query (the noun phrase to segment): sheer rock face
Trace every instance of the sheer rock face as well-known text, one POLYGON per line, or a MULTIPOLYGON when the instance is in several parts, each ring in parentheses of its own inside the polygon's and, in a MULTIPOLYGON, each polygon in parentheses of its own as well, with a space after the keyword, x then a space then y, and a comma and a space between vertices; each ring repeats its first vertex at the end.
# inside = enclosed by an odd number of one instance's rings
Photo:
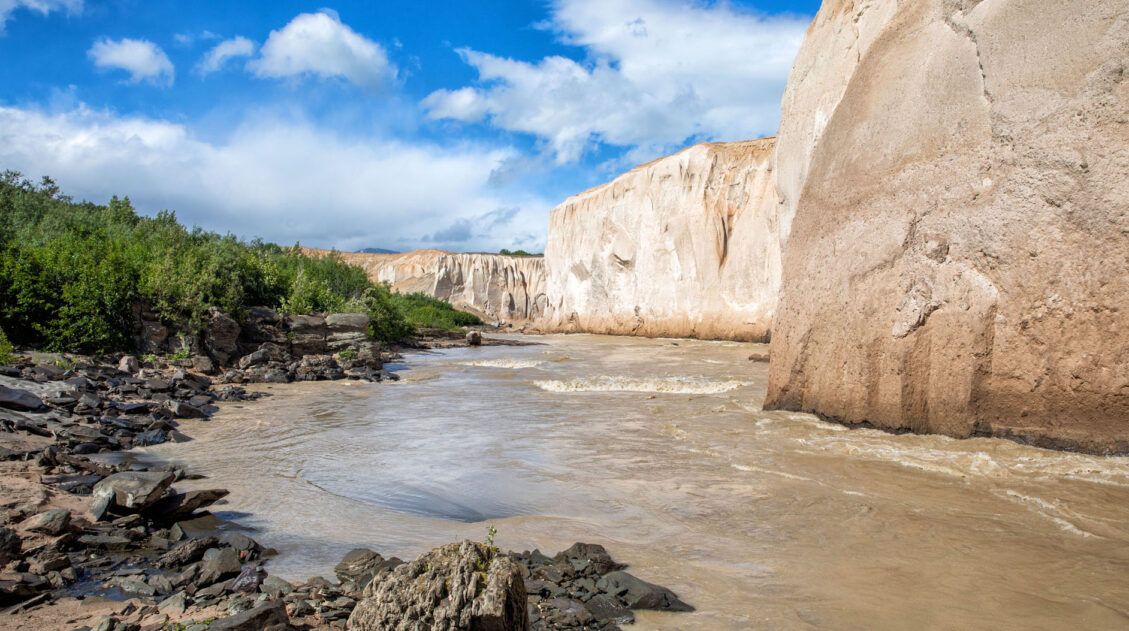
MULTIPOLYGON (((394 290, 403 293, 419 292, 447 301, 456 307, 476 314, 489 322, 524 323, 539 319, 546 306, 544 260, 540 257, 527 257, 474 253, 453 253, 436 250, 420 250, 399 254, 338 253, 342 260, 364 268, 373 281, 389 283, 394 290)), ((328 251, 305 248, 306 254, 323 255, 328 251)))
POLYGON ((570 198, 552 211, 545 258, 548 277, 549 306, 543 327, 550 330, 634 335, 763 340, 769 335, 779 286, 780 264, 776 200, 772 179, 773 138, 746 142, 701 144, 637 168, 605 184, 570 198))
POLYGON ((1129 449, 1129 244, 1129 0, 1054 1, 1050 0, 827 0, 813 24, 795 66, 785 98, 777 168, 783 224, 791 224, 783 262, 783 288, 772 344, 768 407, 809 411, 851 423, 962 436, 985 434, 1012 436, 1041 444, 1103 452, 1129 449))

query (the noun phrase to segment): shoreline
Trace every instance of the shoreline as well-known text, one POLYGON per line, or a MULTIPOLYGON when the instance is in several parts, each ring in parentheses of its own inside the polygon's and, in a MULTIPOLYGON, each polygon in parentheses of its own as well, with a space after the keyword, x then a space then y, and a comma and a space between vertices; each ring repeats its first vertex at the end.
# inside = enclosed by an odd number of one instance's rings
MULTIPOLYGON (((177 468, 176 459, 134 451, 135 446, 194 440, 180 431, 188 420, 211 422, 232 405, 254 404, 272 391, 274 383, 247 384, 250 388, 225 384, 174 367, 141 368, 134 379, 169 380, 168 392, 190 381, 197 384, 197 410, 205 413, 168 414, 169 410, 187 410, 175 395, 142 404, 101 391, 101 403, 115 415, 97 420, 122 429, 130 413, 164 414, 165 439, 138 444, 122 433, 121 438, 101 432, 99 449, 77 448, 66 440, 76 431, 92 438, 82 421, 63 416, 82 404, 67 402, 58 387, 85 383, 96 392, 107 383, 131 379, 124 375, 105 377, 114 367, 80 363, 42 383, 6 376, 2 382, 9 387, 26 386, 45 406, 17 413, 0 407, 0 419, 23 419, 6 427, 10 437, 29 429, 27 440, 12 440, 0 464, 0 477, 6 489, 22 489, 0 505, 6 511, 0 532, 18 537, 14 557, 4 575, 0 618, 17 630, 90 628, 101 630, 192 628, 192 621, 235 618, 265 621, 281 619, 299 629, 342 629, 364 594, 341 566, 360 553, 369 563, 401 565, 368 549, 355 549, 335 568, 338 584, 317 576, 298 584, 269 574, 269 560, 279 553, 252 540, 254 529, 211 512, 225 503, 226 489, 194 489, 180 494, 174 486, 184 481, 208 480, 208 472, 177 468), (121 492, 109 491, 109 512, 100 520, 98 502, 104 482, 121 476, 160 480, 146 493, 158 499, 119 507, 121 492), (50 536, 28 525, 41 515, 67 515, 50 536), (182 576, 192 568, 196 578, 182 576), (212 397, 204 406, 200 396, 212 397)), ((603 595, 593 586, 605 577, 593 573, 577 596, 608 600, 601 619, 593 618, 579 601, 558 602, 576 577, 541 569, 560 563, 576 563, 575 557, 548 557, 536 551, 502 555, 514 560, 531 585, 529 614, 533 620, 553 621, 560 628, 611 629, 634 619, 627 602, 603 595)), ((618 571, 661 599, 638 608, 692 610, 670 591, 626 575, 599 545, 593 547, 606 559, 604 571, 618 571)), ((443 339, 400 351, 406 354, 468 345, 464 340, 443 339)), ((534 345, 538 343, 487 338, 484 345, 534 345)), ((332 381, 356 385, 368 381, 344 378, 332 381)))

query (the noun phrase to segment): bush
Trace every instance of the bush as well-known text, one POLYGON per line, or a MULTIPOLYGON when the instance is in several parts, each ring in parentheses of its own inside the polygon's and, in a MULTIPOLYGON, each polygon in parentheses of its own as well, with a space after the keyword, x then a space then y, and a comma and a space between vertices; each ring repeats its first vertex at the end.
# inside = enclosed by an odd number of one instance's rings
POLYGON ((15 359, 14 354, 14 348, 2 329, 0 329, 0 365, 4 365, 13 363, 15 359))
POLYGON ((360 311, 371 316, 373 337, 385 342, 400 341, 412 335, 417 327, 451 328, 479 321, 427 296, 399 298, 386 287, 371 282, 363 269, 344 263, 336 253, 320 257, 303 256, 298 246, 286 247, 183 227, 172 212, 164 211, 153 217, 138 216, 128 198, 113 198, 106 206, 70 200, 48 177, 36 185, 11 170, 0 175, 0 324, 16 343, 61 352, 98 353, 130 349, 140 309, 150 310, 177 332, 192 336, 202 331, 209 308, 216 307, 240 320, 252 306, 269 306, 288 313, 360 311))
POLYGON ((451 331, 463 327, 483 324, 481 319, 473 314, 457 310, 448 303, 430 296, 420 293, 392 294, 392 303, 404 316, 405 321, 411 326, 417 329, 438 329, 451 331))

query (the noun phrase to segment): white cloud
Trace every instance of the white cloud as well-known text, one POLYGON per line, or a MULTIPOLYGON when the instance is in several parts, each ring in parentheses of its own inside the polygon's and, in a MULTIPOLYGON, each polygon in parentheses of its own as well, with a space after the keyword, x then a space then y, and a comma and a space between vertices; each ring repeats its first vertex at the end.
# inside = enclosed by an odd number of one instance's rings
POLYGON ((64 11, 70 13, 76 13, 81 12, 83 5, 83 0, 0 0, 0 35, 4 32, 6 23, 17 9, 24 9, 46 15, 53 11, 64 11))
POLYGON ((208 30, 204 30, 199 32, 186 32, 178 33, 173 36, 176 43, 181 46, 190 46, 194 44, 198 41, 206 41, 220 39, 220 36, 208 30))
POLYGON ((251 40, 241 36, 237 36, 221 42, 208 51, 197 65, 195 70, 203 76, 220 70, 228 60, 243 57, 249 57, 254 54, 255 44, 251 40))
POLYGON ((97 67, 104 69, 122 69, 130 73, 130 83, 145 81, 155 84, 171 85, 175 77, 175 69, 169 58, 159 46, 147 40, 139 40, 127 38, 115 41, 107 38, 101 38, 89 49, 88 54, 97 67))
POLYGON ((248 69, 259 78, 282 78, 314 75, 324 78, 342 78, 363 87, 372 88, 396 77, 397 69, 389 60, 383 47, 357 33, 341 22, 336 13, 328 11, 298 15, 282 29, 273 31, 262 47, 260 57, 248 63, 248 69))
POLYGON ((486 121, 501 129, 529 133, 544 139, 561 163, 576 160, 595 142, 653 152, 697 138, 736 140, 774 133, 778 124, 779 104, 789 70, 809 22, 803 18, 759 16, 732 8, 728 3, 707 4, 675 0, 556 0, 547 27, 556 31, 562 42, 583 48, 589 58, 581 63, 558 55, 532 62, 510 59, 471 49, 459 49, 459 54, 479 72, 480 86, 434 92, 422 102, 430 118, 471 122, 486 121))
POLYGON ((185 223, 288 244, 293 242, 351 250, 367 247, 406 249, 424 246, 496 251, 499 247, 537 249, 543 247, 549 203, 531 194, 501 190, 491 184, 492 171, 515 153, 511 150, 471 145, 448 146, 416 144, 374 136, 341 136, 305 122, 259 116, 219 143, 202 140, 181 124, 136 117, 122 117, 81 106, 62 113, 0 107, 0 164, 34 178, 50 174, 73 196, 102 202, 114 194, 130 196, 137 207, 148 212, 172 208, 185 223), (469 233, 442 230, 455 224, 469 226, 469 233))

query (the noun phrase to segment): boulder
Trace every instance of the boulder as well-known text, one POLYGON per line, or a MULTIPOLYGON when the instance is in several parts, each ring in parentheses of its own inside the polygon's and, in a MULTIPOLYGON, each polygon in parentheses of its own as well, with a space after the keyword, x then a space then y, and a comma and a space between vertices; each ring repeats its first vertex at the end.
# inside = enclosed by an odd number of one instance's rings
POLYGON ((219 619, 214 621, 207 627, 208 631, 286 631, 292 628, 284 606, 280 601, 269 601, 259 606, 229 617, 219 619))
POLYGON ((693 611, 693 607, 678 599, 670 589, 649 583, 622 571, 614 571, 603 576, 597 583, 597 588, 601 591, 619 598, 631 609, 646 609, 676 611, 684 612, 693 611))
POLYGON ((349 618, 348 628, 355 631, 435 629, 475 629, 485 631, 525 631, 529 625, 522 568, 512 559, 483 544, 467 541, 437 548, 412 562, 398 566, 381 580, 370 583, 349 618))
POLYGON ((21 411, 38 411, 45 407, 43 401, 37 396, 31 392, 23 389, 11 388, 0 385, 0 407, 21 411))
POLYGON ((404 562, 395 557, 387 559, 375 552, 364 548, 350 550, 334 568, 335 573, 345 591, 350 592, 357 592, 363 590, 375 577, 383 575, 404 562))
POLYGON ((59 535, 66 531, 70 523, 70 512, 65 509, 51 509, 32 516, 20 524, 21 528, 28 531, 42 533, 54 536, 59 535))
POLYGON ((553 558, 556 563, 569 563, 578 573, 603 575, 613 571, 624 569, 625 565, 615 562, 603 546, 596 544, 576 543, 567 549, 559 553, 553 558))
POLYGON ((175 568, 190 564, 201 559, 207 550, 214 547, 218 542, 215 537, 203 537, 185 540, 158 558, 156 565, 162 568, 175 568))
POLYGON ((240 574, 241 566, 238 552, 231 548, 223 548, 210 548, 206 550, 202 558, 197 579, 198 585, 209 585, 226 578, 240 574))
POLYGON ((1124 323, 1129 298, 1129 124, 1127 0, 1057 1, 875 0, 846 11, 843 2, 824 2, 801 47, 784 99, 776 175, 789 234, 784 250, 782 293, 773 332, 766 409, 805 411, 845 423, 961 437, 993 435, 1040 445, 1104 453, 1129 452, 1129 330, 1124 323))
POLYGON ((145 513, 152 517, 166 522, 175 521, 189 516, 195 511, 213 504, 229 494, 226 489, 208 489, 191 491, 184 493, 175 493, 162 498, 146 509, 145 513))
POLYGON ((181 419, 189 418, 194 419, 203 419, 209 416, 204 410, 185 402, 171 399, 164 403, 163 407, 174 417, 181 419))
POLYGON ((476 331, 471 331, 466 334, 466 341, 468 345, 473 346, 480 346, 482 343, 482 336, 480 332, 476 331))
POLYGON ((109 509, 136 512, 151 505, 163 496, 176 477, 172 472, 150 471, 130 471, 112 474, 94 485, 93 490, 90 512, 96 521, 100 520, 109 509))
POLYGON ((0 567, 2 567, 12 560, 18 557, 21 547, 21 540, 17 533, 11 528, 0 526, 0 567))
POLYGON ((119 371, 132 375, 136 375, 140 369, 140 363, 136 356, 126 355, 119 360, 118 367, 119 371))
POLYGON ((360 313, 336 313, 325 316, 325 325, 329 330, 331 334, 336 333, 354 333, 367 334, 370 322, 369 318, 366 314, 360 313))
POLYGON ((204 347, 219 365, 227 365, 231 357, 237 350, 237 343, 240 332, 240 328, 237 322, 230 317, 215 309, 211 309, 209 314, 209 318, 205 326, 203 337, 204 347))

